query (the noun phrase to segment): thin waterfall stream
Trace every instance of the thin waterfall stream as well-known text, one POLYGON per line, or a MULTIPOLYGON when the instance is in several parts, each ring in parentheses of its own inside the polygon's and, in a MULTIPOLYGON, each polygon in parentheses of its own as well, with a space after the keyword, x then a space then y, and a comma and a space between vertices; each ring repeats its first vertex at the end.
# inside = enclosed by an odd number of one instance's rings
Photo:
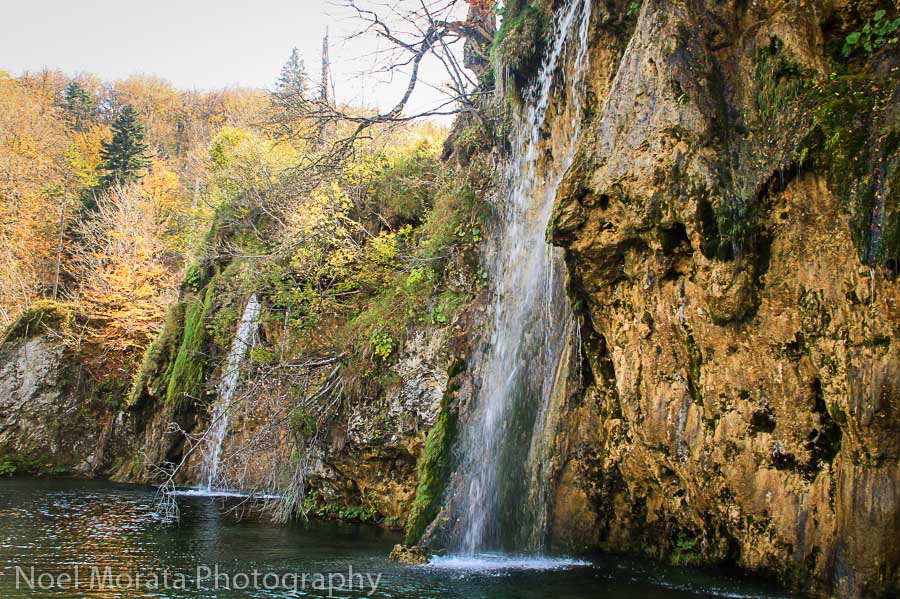
POLYGON ((451 480, 445 510, 449 531, 451 552, 457 555, 473 556, 487 552, 542 552, 546 516, 548 463, 543 438, 549 402, 558 385, 568 341, 575 334, 575 324, 565 293, 565 268, 562 251, 547 244, 545 236, 558 187, 572 160, 580 129, 584 73, 587 65, 587 40, 591 8, 591 0, 570 0, 557 12, 552 39, 533 85, 524 94, 525 105, 511 138, 511 159, 507 170, 508 194, 500 211, 502 220, 490 269, 495 286, 490 334, 481 347, 481 378, 476 405, 465 421, 456 448, 457 470, 451 480), (563 80, 565 115, 561 140, 553 140, 552 159, 546 160, 544 130, 555 81, 563 80))
POLYGON ((223 444, 227 433, 231 404, 239 382, 241 365, 247 353, 255 343, 261 306, 256 295, 252 294, 249 298, 238 326, 238 330, 227 357, 226 364, 217 388, 217 400, 213 408, 210 427, 205 438, 203 470, 204 478, 203 490, 208 491, 216 490, 219 483, 219 470, 223 444))

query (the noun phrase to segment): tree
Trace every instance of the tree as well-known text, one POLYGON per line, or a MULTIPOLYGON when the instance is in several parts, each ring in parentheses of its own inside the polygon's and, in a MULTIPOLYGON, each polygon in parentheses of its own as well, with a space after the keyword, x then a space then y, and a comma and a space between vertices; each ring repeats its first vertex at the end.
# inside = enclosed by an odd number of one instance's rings
POLYGON ((85 339, 96 351, 92 352, 92 368, 100 379, 104 374, 127 374, 135 366, 143 351, 158 331, 166 308, 175 297, 179 273, 168 245, 161 237, 166 223, 155 198, 148 195, 139 184, 113 185, 108 191, 98 195, 94 216, 78 224, 78 238, 84 241, 73 249, 74 275, 79 284, 78 301, 89 317, 90 325, 85 339))
POLYGON ((352 150, 354 143, 370 127, 411 122, 420 118, 468 113, 482 121, 478 99, 494 92, 479 87, 478 78, 490 64, 488 56, 496 32, 495 3, 484 0, 442 0, 430 3, 384 3, 373 0, 340 0, 339 4, 353 12, 363 28, 351 37, 372 35, 387 46, 377 52, 376 72, 404 75, 407 87, 391 109, 377 113, 348 109, 325 96, 313 97, 306 93, 289 93, 292 89, 278 85, 275 104, 281 113, 275 114, 275 122, 284 128, 294 121, 314 121, 318 126, 307 130, 318 136, 331 123, 350 123, 354 126, 345 136, 334 141, 332 154, 337 160, 352 150), (411 114, 405 113, 411 97, 419 84, 432 85, 420 81, 421 67, 427 56, 441 64, 450 81, 441 87, 446 96, 434 107, 411 114))
POLYGON ((57 219, 47 215, 55 211, 52 207, 63 196, 67 126, 63 110, 55 104, 60 96, 52 83, 54 77, 49 74, 36 78, 15 78, 0 76, 0 325, 7 325, 46 289, 53 276, 57 241, 57 219))
POLYGON ((112 93, 115 102, 120 108, 130 104, 138 115, 145 131, 145 136, 154 154, 162 158, 171 157, 178 153, 178 139, 183 113, 183 97, 171 83, 159 77, 143 75, 134 75, 122 80, 116 81, 112 93))
POLYGON ((300 58, 298 49, 294 47, 288 60, 281 69, 281 73, 275 87, 274 96, 276 104, 287 99, 299 97, 308 98, 310 81, 305 65, 304 61, 300 58))
POLYGON ((72 118, 74 129, 80 132, 86 130, 95 119, 96 104, 94 100, 86 90, 77 81, 73 81, 66 87, 64 98, 64 105, 65 109, 72 118))
POLYGON ((100 191, 106 190, 113 186, 139 181, 142 177, 145 169, 150 165, 150 159, 147 152, 148 146, 144 139, 145 132, 136 112, 129 103, 121 111, 114 121, 112 129, 112 139, 108 142, 104 142, 101 151, 104 174, 100 181, 100 191))

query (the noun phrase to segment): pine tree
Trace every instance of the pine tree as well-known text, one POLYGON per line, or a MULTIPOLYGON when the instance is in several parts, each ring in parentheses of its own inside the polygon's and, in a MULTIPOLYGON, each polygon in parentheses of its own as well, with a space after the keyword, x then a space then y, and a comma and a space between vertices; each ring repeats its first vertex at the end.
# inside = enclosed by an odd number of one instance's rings
POLYGON ((147 144, 144 140, 144 129, 134 108, 129 104, 124 107, 116 118, 112 127, 113 135, 111 141, 102 143, 101 156, 104 162, 102 167, 105 173, 101 178, 99 187, 101 191, 108 189, 113 185, 137 181, 142 178, 144 169, 148 167, 150 163, 147 144))
POLYGON ((90 122, 94 121, 96 105, 94 100, 86 90, 76 81, 72 81, 65 90, 64 95, 64 105, 66 110, 72 118, 75 130, 80 131, 84 131, 90 122))
POLYGON ((276 101, 289 102, 293 99, 305 99, 309 91, 309 77, 304 62, 299 56, 299 52, 297 48, 293 48, 290 57, 281 70, 281 73, 276 83, 274 94, 276 101))

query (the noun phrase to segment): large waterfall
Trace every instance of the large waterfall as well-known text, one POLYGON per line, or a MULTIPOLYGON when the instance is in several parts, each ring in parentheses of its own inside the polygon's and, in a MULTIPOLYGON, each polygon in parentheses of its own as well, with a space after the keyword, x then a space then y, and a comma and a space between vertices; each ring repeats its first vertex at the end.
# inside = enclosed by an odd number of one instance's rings
POLYGON ((231 404, 239 382, 241 365, 248 351, 254 345, 261 306, 256 295, 252 294, 249 298, 238 327, 237 334, 228 354, 224 370, 217 388, 217 400, 214 406, 210 426, 205 436, 203 453, 204 489, 209 492, 219 486, 219 470, 222 448, 227 432, 231 404))
POLYGON ((508 195, 499 210, 502 218, 490 267, 495 285, 490 335, 481 348, 481 377, 476 405, 465 418, 456 450, 459 465, 450 484, 447 509, 454 553, 470 555, 491 551, 542 551, 543 544, 547 482, 547 468, 543 438, 547 407, 559 380, 567 342, 575 325, 565 296, 563 255, 544 240, 558 185, 573 159, 575 143, 579 133, 591 0, 570 0, 556 12, 553 36, 537 77, 525 94, 525 104, 512 137, 512 156, 508 172, 508 195), (563 121, 548 144, 545 134, 547 109, 557 98, 563 107, 563 121), (565 97, 552 97, 562 89, 565 97))

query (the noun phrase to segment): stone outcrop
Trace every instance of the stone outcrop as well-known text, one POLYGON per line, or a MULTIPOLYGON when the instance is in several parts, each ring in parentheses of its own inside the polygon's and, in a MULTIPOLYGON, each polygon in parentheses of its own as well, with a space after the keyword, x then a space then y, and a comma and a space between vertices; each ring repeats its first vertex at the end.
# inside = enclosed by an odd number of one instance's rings
POLYGON ((430 558, 426 550, 419 546, 409 546, 398 544, 392 549, 389 558, 393 561, 413 565, 423 565, 430 563, 430 558))
POLYGON ((75 317, 65 305, 43 302, 30 309, 8 330, 0 345, 0 461, 12 464, 18 472, 95 475, 106 474, 122 448, 127 426, 121 413, 107 403, 71 343, 68 335, 71 320, 75 317))

